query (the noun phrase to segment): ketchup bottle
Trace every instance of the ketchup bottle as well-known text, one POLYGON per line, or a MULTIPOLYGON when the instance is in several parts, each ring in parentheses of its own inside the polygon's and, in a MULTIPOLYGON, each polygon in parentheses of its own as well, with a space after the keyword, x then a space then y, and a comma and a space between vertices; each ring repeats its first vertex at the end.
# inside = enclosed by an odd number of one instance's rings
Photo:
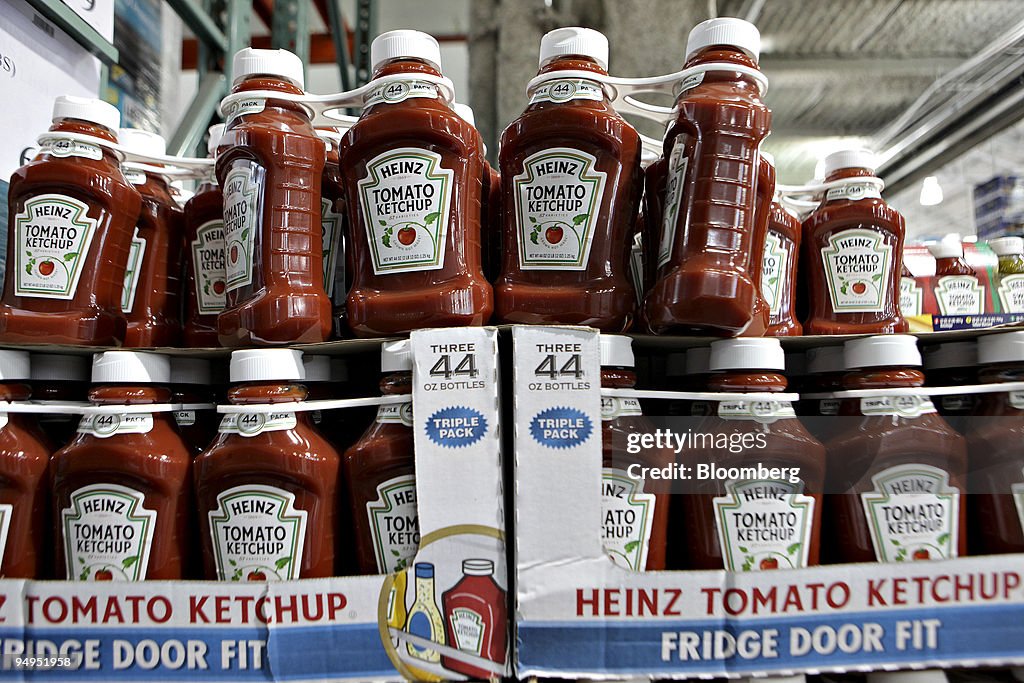
MULTIPOLYGON (((644 171, 643 212, 642 245, 644 284, 643 298, 645 298, 654 283, 657 272, 657 256, 664 213, 664 204, 668 164, 665 157, 661 156, 650 164, 644 171)), ((671 130, 671 123, 666 133, 671 130)))
POLYGON ((120 116, 116 108, 98 100, 63 95, 55 100, 51 132, 58 134, 43 145, 37 157, 12 174, 9 187, 7 267, 0 313, 0 343, 30 342, 93 345, 116 345, 124 338, 125 317, 120 304, 133 227, 139 215, 142 198, 124 177, 115 154, 106 144, 115 143, 120 116))
MULTIPOLYGON (((501 186, 499 174, 486 159, 487 148, 480 136, 480 152, 486 164, 483 182, 481 209, 481 248, 483 256, 483 268, 486 279, 491 283, 495 280, 500 269, 501 241, 501 186)), ((476 129, 474 109, 464 103, 454 102, 451 107, 457 115, 476 129)))
MULTIPOLYGON (((195 195, 186 202, 184 209, 186 251, 185 256, 185 316, 183 337, 186 347, 218 347, 217 317, 224 308, 226 287, 223 209, 223 196, 215 176, 203 181, 195 195)), ((224 129, 224 123, 209 127, 208 149, 210 157, 215 158, 224 129)))
POLYGON ((289 349, 236 350, 231 355, 229 404, 253 407, 252 411, 225 414, 216 439, 195 461, 195 477, 206 578, 227 581, 265 581, 333 576, 338 522, 336 500, 340 461, 334 448, 314 429, 308 412, 291 409, 307 398, 301 352, 289 349), (253 542, 238 543, 247 538, 259 539, 253 542), (267 403, 278 407, 268 411, 267 403))
MULTIPOLYGON (((86 403, 90 376, 90 358, 85 356, 58 354, 31 354, 31 376, 32 400, 37 402, 86 403)), ((65 445, 76 435, 80 415, 54 412, 36 415, 35 422, 48 441, 58 447, 65 445)))
POLYGON ((174 415, 178 430, 193 455, 197 455, 210 446, 217 435, 219 420, 216 411, 216 396, 213 385, 210 361, 201 358, 178 356, 170 357, 170 382, 172 390, 171 402, 180 404, 174 415))
POLYGON ((936 267, 934 291, 939 313, 943 315, 979 315, 985 313, 986 291, 980 284, 974 269, 965 262, 962 244, 957 240, 943 240, 928 245, 929 251, 936 261, 936 267))
POLYGON ((821 499, 824 484, 825 448, 805 430, 788 401, 746 397, 746 393, 777 393, 786 390, 785 357, 778 339, 738 339, 713 342, 711 348, 709 391, 736 393, 736 398, 718 401, 711 416, 701 423, 701 431, 716 434, 728 434, 730 443, 746 444, 739 452, 735 447, 686 450, 683 462, 695 468, 701 463, 711 463, 724 468, 761 464, 766 468, 782 468, 782 478, 752 478, 714 481, 699 485, 694 494, 682 497, 687 531, 679 536, 686 539, 690 568, 741 571, 800 568, 818 564, 821 499))
MULTIPOLYGON (((157 173, 141 169, 137 164, 125 163, 125 176, 143 197, 142 209, 133 234, 120 304, 128 322, 124 345, 130 347, 176 346, 181 334, 181 267, 183 213, 172 196, 167 180, 157 173)), ((161 136, 141 130, 121 128, 118 134, 119 143, 131 152, 162 157, 166 152, 166 143, 161 136)))
POLYGON ((1024 313, 1024 239, 1017 237, 1006 237, 991 240, 987 243, 998 258, 998 293, 1000 305, 1002 312, 1014 314, 1024 313))
MULTIPOLYGON (((765 336, 802 336, 802 325, 798 322, 795 309, 796 305, 797 268, 801 239, 801 221, 773 196, 768 209, 766 234, 761 268, 760 291, 768 305, 770 317, 765 336)), ((762 153, 762 159, 773 165, 775 161, 766 153, 762 153)))
POLYGON ((332 312, 336 336, 341 337, 346 325, 344 306, 347 291, 345 283, 346 277, 344 238, 347 231, 346 210, 343 181, 339 164, 339 150, 343 134, 337 130, 329 128, 317 128, 316 133, 326 145, 326 161, 321 182, 321 229, 323 249, 323 278, 326 292, 332 303, 332 312))
MULTIPOLYGON (((693 330, 728 336, 739 335, 751 325, 759 292, 751 268, 755 234, 755 212, 760 158, 759 146, 770 130, 771 113, 761 98, 756 82, 748 75, 726 70, 707 72, 693 78, 677 98, 678 117, 666 137, 667 178, 655 284, 645 302, 646 317, 654 334, 680 330, 693 330)), ((756 69, 761 37, 753 24, 732 17, 704 21, 689 32, 686 68, 712 63, 728 63, 756 69)))
MULTIPOLYGON (((923 359, 927 386, 942 387, 950 387, 974 385, 978 383, 977 352, 977 343, 973 341, 961 341, 936 344, 924 347, 923 359)), ((970 423, 968 416, 972 414, 979 397, 973 393, 937 396, 936 408, 952 427, 962 434, 966 434, 966 429, 970 423)))
MULTIPOLYGON (((821 204, 803 223, 804 254, 800 266, 807 272, 810 315, 803 326, 806 334, 881 334, 907 331, 907 323, 900 311, 899 302, 903 244, 905 230, 903 217, 884 202, 875 184, 854 182, 827 190, 821 204)), ((867 150, 843 150, 825 157, 826 182, 850 178, 874 178, 875 156, 867 150)))
MULTIPOLYGON (((971 477, 970 483, 972 492, 970 512, 973 522, 971 529, 979 533, 978 544, 983 554, 1024 552, 1024 453, 1020 450, 1024 435, 1024 395, 1022 391, 977 394, 979 400, 971 419, 972 427, 968 436, 968 449, 971 477)), ((1024 381, 1024 332, 1010 332, 980 337, 978 341, 979 379, 985 384, 1024 381)))
POLYGON ((89 402, 106 410, 83 415, 76 438, 52 457, 53 505, 56 530, 56 578, 83 581, 181 580, 187 563, 189 537, 191 455, 176 429, 169 408, 169 362, 167 356, 131 351, 109 351, 95 355, 92 371, 93 388, 89 393, 89 402), (139 412, 154 404, 154 412, 139 412))
POLYGON ((915 337, 904 335, 883 335, 848 341, 843 349, 848 373, 843 381, 847 390, 860 390, 854 397, 844 397, 839 413, 854 423, 827 443, 830 490, 836 492, 829 501, 833 538, 840 540, 832 550, 840 562, 895 562, 954 558, 966 553, 964 486, 966 478, 966 441, 938 415, 926 391, 914 391, 925 384, 915 337), (886 393, 894 388, 904 391, 886 393))
MULTIPOLYGON (((774 163, 765 156, 761 156, 758 166, 758 174, 754 222, 754 231, 748 272, 753 274, 764 273, 764 263, 772 201, 775 192, 776 174, 774 163)), ((751 323, 741 334, 741 336, 754 337, 766 336, 770 324, 771 310, 762 291, 761 278, 757 278, 757 293, 753 305, 751 323)))
MULTIPOLYGON (((308 112, 300 105, 276 99, 251 98, 238 103, 230 112, 217 154, 217 175, 223 193, 226 291, 226 308, 218 315, 218 332, 222 346, 233 346, 323 342, 331 335, 331 307, 323 283, 320 189, 326 151, 311 124, 308 112)), ((233 56, 234 94, 261 89, 301 96, 303 85, 303 66, 298 56, 283 50, 256 50, 245 47, 233 56)))
POLYGON ((481 325, 489 319, 493 308, 492 290, 483 275, 480 230, 483 179, 486 167, 478 131, 451 110, 437 85, 417 79, 417 75, 441 76, 438 41, 423 32, 402 30, 379 35, 371 45, 375 89, 365 99, 363 113, 341 144, 341 166, 349 202, 353 278, 347 301, 350 328, 357 337, 392 335, 426 327, 481 325))
POLYGON ((843 380, 846 374, 843 346, 821 346, 808 349, 805 354, 806 366, 806 378, 800 400, 797 405, 798 415, 807 418, 804 422, 810 432, 823 443, 827 443, 829 439, 846 425, 845 421, 834 419, 838 416, 841 402, 830 395, 844 388, 843 380))
MULTIPOLYGON (((494 562, 488 559, 467 559, 462 562, 462 578, 441 597, 448 646, 501 665, 505 664, 508 647, 506 625, 507 619, 506 591, 502 589, 494 579, 494 562)), ((444 668, 467 676, 472 680, 488 680, 496 677, 492 671, 482 669, 448 655, 442 655, 440 662, 444 668)))
MULTIPOLYGON (((48 467, 51 451, 28 416, 23 414, 0 412, 0 578, 44 578, 43 560, 46 556, 47 520, 46 508, 48 495, 48 467)), ((30 375, 30 356, 26 351, 0 350, 0 401, 24 401, 30 397, 31 391, 26 382, 30 375)))
POLYGON ((359 440, 344 453, 344 473, 349 489, 358 568, 361 574, 385 574, 407 568, 416 554, 420 540, 416 502, 414 443, 411 396, 412 388, 412 359, 407 340, 383 345, 381 355, 381 370, 384 376, 379 385, 384 396, 403 396, 403 402, 382 404, 374 421, 359 440))
MULTIPOLYGON (((502 181, 504 253, 501 273, 495 284, 496 318, 504 323, 589 325, 605 332, 621 332, 631 327, 637 302, 629 270, 630 249, 642 191, 641 147, 638 132, 610 106, 601 82, 578 77, 546 81, 531 92, 527 110, 503 132, 499 155, 502 181)), ((574 27, 552 30, 541 39, 539 74, 571 70, 607 75, 609 43, 604 35, 591 29, 574 27)))
MULTIPOLYGON (((664 450, 646 451, 641 455, 628 454, 623 448, 632 433, 653 433, 654 426, 643 417, 639 399, 626 397, 602 396, 602 449, 603 453, 602 498, 603 540, 605 551, 618 566, 636 571, 665 569, 670 496, 667 491, 657 489, 657 484, 632 477, 627 473, 630 465, 662 468, 674 462, 674 453, 664 450)), ((601 361, 601 386, 605 388, 628 389, 635 387, 634 358, 629 337, 603 334, 600 339, 601 361)))

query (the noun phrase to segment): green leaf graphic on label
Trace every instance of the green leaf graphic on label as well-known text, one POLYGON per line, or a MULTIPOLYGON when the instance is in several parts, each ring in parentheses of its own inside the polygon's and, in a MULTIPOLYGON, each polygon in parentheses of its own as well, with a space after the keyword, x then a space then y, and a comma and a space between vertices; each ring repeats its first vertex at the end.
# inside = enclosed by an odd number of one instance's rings
POLYGON ((122 563, 123 568, 128 569, 138 561, 138 556, 132 556, 124 559, 122 563))
POLYGON ((583 223, 589 218, 589 214, 580 214, 572 218, 572 224, 578 226, 583 223))
POLYGON ((275 564, 275 568, 279 571, 285 568, 292 559, 289 557, 283 557, 278 559, 275 564))
POLYGON ((427 226, 431 225, 437 221, 440 215, 440 212, 434 212, 425 216, 424 221, 427 226))

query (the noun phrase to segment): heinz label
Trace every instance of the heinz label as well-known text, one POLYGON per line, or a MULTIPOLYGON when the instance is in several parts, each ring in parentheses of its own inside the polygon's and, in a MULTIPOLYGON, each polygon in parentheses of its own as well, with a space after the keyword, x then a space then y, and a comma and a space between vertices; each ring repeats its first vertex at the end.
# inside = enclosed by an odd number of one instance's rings
POLYGON ((668 160, 665 193, 663 222, 659 246, 657 263, 660 268, 671 260, 673 253, 677 223, 683 199, 683 190, 688 164, 688 159, 685 155, 685 147, 681 144, 674 144, 668 160))
POLYGON ((4 560, 8 536, 13 513, 13 506, 10 504, 0 504, 0 565, 4 560))
POLYGON ((60 158, 79 157, 100 161, 103 157, 103 151, 100 146, 77 140, 73 140, 66 138, 49 138, 41 144, 40 152, 60 158))
POLYGON ((145 494, 130 488, 113 484, 95 484, 80 488, 71 493, 69 504, 61 513, 66 572, 69 580, 88 581, 140 581, 146 577, 157 511, 144 508, 145 494))
POLYGON ((883 234, 872 230, 856 228, 833 233, 828 239, 829 245, 821 249, 821 254, 833 310, 838 313, 883 312, 888 296, 889 276, 892 266, 892 245, 886 244, 883 234))
POLYGON ((154 425, 153 415, 149 413, 101 413, 99 414, 87 414, 81 418, 77 431, 86 434, 99 438, 107 438, 120 434, 141 434, 150 432, 154 425))
POLYGON ((984 288, 980 286, 977 277, 969 275, 955 275, 939 277, 934 290, 941 315, 978 315, 984 313, 984 288))
MULTIPOLYGON (((339 266, 338 252, 341 251, 342 239, 343 214, 334 210, 334 205, 328 198, 321 198, 321 215, 324 287, 328 297, 333 297, 333 292, 337 282, 344 282, 344 273, 337 277, 335 271, 339 266)), ((342 270, 344 267, 344 258, 340 262, 342 270)))
POLYGON ((860 411, 863 416, 891 416, 907 418, 914 418, 937 412, 931 399, 927 396, 907 395, 897 396, 872 396, 860 398, 860 411))
POLYGON ((725 481, 726 495, 714 498, 715 520, 725 568, 728 572, 799 568, 806 568, 814 516, 815 498, 803 494, 803 482, 794 483, 776 480, 725 481))
POLYGON ((873 184, 850 184, 831 188, 826 191, 826 201, 838 200, 843 199, 852 201, 856 201, 867 198, 881 198, 881 194, 877 186, 873 184))
POLYGON ((197 306, 199 314, 219 314, 226 305, 226 287, 224 222, 218 219, 205 222, 196 230, 196 239, 190 243, 194 274, 197 306))
POLYGON ((596 170, 596 157, 582 151, 559 147, 538 152, 524 159, 524 171, 513 179, 520 267, 525 270, 583 270, 587 267, 608 174, 596 170))
POLYGON ((299 579, 307 516, 306 511, 295 508, 295 496, 291 492, 274 487, 250 484, 229 489, 217 495, 217 507, 208 514, 215 562, 219 580, 228 581, 270 581, 299 579))
POLYGON ((923 311, 923 289, 917 285, 915 278, 903 276, 900 281, 900 306, 901 314, 906 317, 917 316, 921 315, 923 311))
POLYGON ((99 222, 87 216, 88 205, 75 198, 58 194, 44 194, 27 199, 21 212, 14 216, 14 280, 15 296, 68 300, 73 299, 99 222))
POLYGON ((928 465, 910 464, 891 467, 872 476, 873 491, 860 494, 871 535, 877 562, 891 562, 954 558, 958 556, 959 490, 949 485, 949 476, 946 471, 928 465))
POLYGON ((377 500, 367 503, 366 507, 372 538, 377 568, 380 573, 392 573, 408 567, 418 550, 420 539, 416 498, 415 476, 405 475, 382 482, 377 488, 377 500))
POLYGON ((357 184, 361 211, 375 274, 443 269, 454 178, 454 171, 441 167, 441 155, 425 149, 405 147, 382 153, 366 163, 366 174, 357 184))
POLYGON ((458 607, 451 611, 449 618, 455 642, 453 645, 460 651, 480 656, 486 628, 483 617, 476 611, 463 607, 458 607))
POLYGON ((254 254, 256 233, 260 226, 259 213, 261 207, 265 172, 263 168, 250 161, 235 164, 227 174, 223 190, 223 234, 225 253, 225 290, 229 291, 252 284, 254 254))
POLYGON ((364 108, 379 104, 396 104, 411 98, 429 98, 436 99, 439 95, 437 85, 426 81, 410 80, 411 81, 384 80, 379 86, 369 92, 364 98, 364 108))
POLYGON ((1024 274, 1013 274, 1004 276, 999 280, 998 292, 1001 308, 1004 313, 1024 313, 1024 274))
POLYGON ((615 563, 627 569, 642 571, 646 565, 651 531, 653 524, 656 500, 655 495, 643 492, 643 482, 629 476, 626 471, 620 469, 604 468, 602 472, 602 539, 605 550, 615 563))
POLYGON ((229 413, 224 415, 219 426, 219 432, 223 434, 235 434, 245 437, 253 437, 266 432, 281 431, 296 428, 297 420, 295 412, 281 411, 268 413, 257 412, 245 413, 229 413))
POLYGON ((146 253, 147 240, 139 236, 138 226, 134 230, 130 248, 128 262, 122 289, 121 304, 121 311, 129 314, 132 310, 146 253))
POLYGON ((782 310, 784 288, 786 284, 784 280, 788 271, 793 246, 792 241, 784 237, 776 231, 768 231, 766 238, 762 263, 761 284, 761 292, 769 306, 770 314, 773 319, 781 314, 782 310))

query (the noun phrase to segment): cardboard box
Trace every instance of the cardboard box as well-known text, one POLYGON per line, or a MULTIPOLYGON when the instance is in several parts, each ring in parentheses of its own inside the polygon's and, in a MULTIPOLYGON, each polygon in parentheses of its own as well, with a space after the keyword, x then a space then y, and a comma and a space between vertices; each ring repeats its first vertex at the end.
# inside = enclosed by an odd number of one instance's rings
POLYGON ((601 410, 597 332, 585 328, 514 328, 516 595, 517 676, 608 678, 639 676, 664 678, 711 677, 949 666, 1007 665, 1024 662, 1024 556, 979 557, 937 562, 847 565, 769 572, 630 572, 617 566, 603 551, 601 537, 601 410))
MULTIPOLYGON (((410 568, 393 575, 316 579, 260 584, 196 582, 87 583, 0 580, 0 678, 14 681, 71 680, 136 681, 154 680, 297 681, 440 679, 465 680, 464 670, 500 676, 507 671, 507 591, 498 400, 497 331, 484 327, 413 332, 415 447, 420 548, 410 568), (463 578, 464 560, 491 562, 495 589, 466 608, 464 602, 449 611, 447 597, 463 578), (426 618, 394 619, 397 604, 412 614, 417 598, 434 608, 419 612, 426 618), (488 627, 502 643, 490 653, 473 651, 489 638, 488 627), (416 571, 429 564, 431 577, 417 596, 416 571), (425 632, 455 632, 454 640, 422 637, 425 632)), ((322 403, 339 408, 344 400, 322 403)))

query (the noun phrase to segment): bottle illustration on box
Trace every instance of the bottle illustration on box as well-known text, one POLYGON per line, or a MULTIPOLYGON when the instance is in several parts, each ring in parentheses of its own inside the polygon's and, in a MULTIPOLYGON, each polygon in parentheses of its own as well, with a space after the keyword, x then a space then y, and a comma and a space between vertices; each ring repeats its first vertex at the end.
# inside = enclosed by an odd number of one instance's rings
MULTIPOLYGON (((462 562, 463 578, 442 596, 442 601, 449 646, 465 653, 501 664, 505 661, 506 638, 505 609, 506 594, 494 579, 494 561, 486 559, 467 559, 462 562)), ((472 679, 486 679, 494 676, 494 671, 480 668, 460 659, 446 655, 440 659, 445 669, 464 674, 472 679)))
MULTIPOLYGON (((443 645, 445 644, 445 633, 444 624, 435 596, 434 567, 432 563, 415 563, 416 597, 405 625, 406 632, 419 638, 443 645)), ((440 663, 440 652, 429 647, 407 642, 406 649, 409 656, 427 662, 440 663)))
MULTIPOLYGON (((408 611, 405 601, 408 573, 407 571, 400 571, 396 575, 388 597, 387 610, 386 617, 389 630, 400 630, 406 622, 408 611)), ((392 643, 397 647, 398 643, 398 639, 392 636, 392 643)))

